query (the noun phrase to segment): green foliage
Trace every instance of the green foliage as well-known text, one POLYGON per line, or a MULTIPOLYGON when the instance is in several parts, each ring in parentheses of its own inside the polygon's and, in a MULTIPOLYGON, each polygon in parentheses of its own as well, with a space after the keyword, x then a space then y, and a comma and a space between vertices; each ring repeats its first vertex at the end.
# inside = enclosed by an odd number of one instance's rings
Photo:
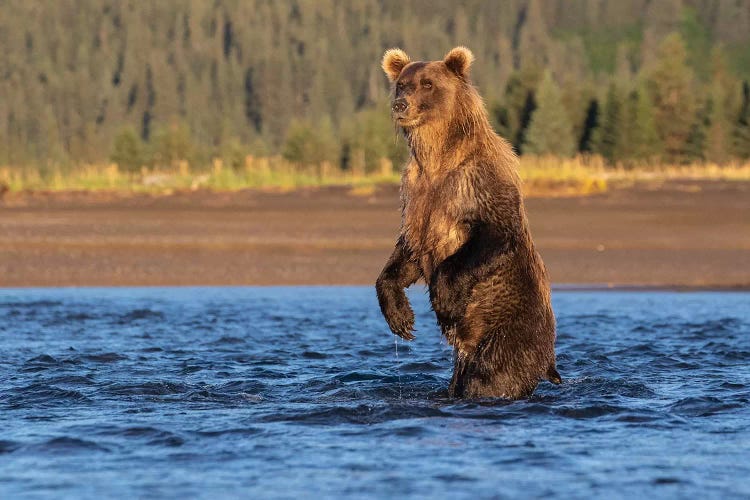
POLYGON ((682 16, 679 31, 686 45, 688 57, 688 62, 698 76, 705 79, 710 73, 709 65, 712 42, 709 30, 699 17, 696 9, 689 7, 684 7, 682 11, 682 16))
POLYGON ((535 95, 535 90, 538 84, 541 74, 536 67, 524 67, 521 71, 511 74, 505 89, 505 98, 503 103, 496 103, 491 109, 491 117, 499 134, 511 142, 519 153, 523 151, 527 130, 532 116, 537 106, 535 95))
POLYGON ((737 124, 733 131, 732 140, 732 151, 735 156, 742 159, 746 159, 750 158, 750 126, 743 124, 737 124))
POLYGON ((551 74, 547 70, 537 92, 538 100, 538 107, 531 117, 525 148, 527 152, 540 155, 550 154, 565 157, 571 156, 576 152, 577 146, 572 133, 572 127, 563 106, 560 91, 553 80, 551 74))
POLYGON ((291 124, 282 151, 284 158, 292 162, 303 164, 319 164, 325 161, 332 163, 338 162, 339 152, 339 147, 333 131, 331 120, 326 116, 316 124, 306 120, 294 120, 291 124))
POLYGON ((648 91, 645 85, 641 84, 636 95, 634 126, 630 136, 631 140, 631 147, 626 156, 637 160, 652 160, 662 154, 662 143, 656 128, 656 123, 654 115, 654 107, 648 91))
POLYGON ((160 128, 155 131, 151 143, 151 156, 150 161, 155 167, 172 166, 177 164, 181 161, 191 161, 194 152, 192 139, 189 128, 184 124, 179 124, 175 123, 165 128, 160 128))
POLYGON ((642 27, 640 22, 616 28, 610 27, 595 29, 588 29, 583 32, 583 39, 589 66, 596 73, 612 73, 615 69, 618 46, 624 43, 629 51, 636 52, 640 47, 642 36, 642 27))
POLYGON ((245 164, 245 159, 249 153, 248 149, 238 138, 232 138, 222 147, 221 156, 225 165, 235 170, 240 170, 245 164))
POLYGON ((144 154, 143 145, 139 136, 132 127, 124 127, 115 137, 110 158, 110 160, 118 165, 119 168, 129 172, 137 172, 144 163, 144 154))
POLYGON ((693 81, 693 72, 687 65, 687 53, 683 39, 678 33, 672 33, 660 44, 654 66, 648 74, 648 82, 655 108, 655 119, 657 130, 664 147, 665 158, 671 162, 680 162, 687 159, 687 143, 691 133, 696 131, 694 119, 696 106, 692 89, 693 81))
POLYGON ((383 158, 389 159, 395 166, 404 162, 407 153, 405 142, 398 138, 396 129, 390 118, 389 112, 386 106, 379 106, 356 113, 350 123, 350 128, 345 134, 345 142, 348 152, 359 150, 364 152, 365 169, 369 172, 376 170, 379 166, 379 161, 383 158))
POLYGON ((595 133, 599 126, 601 112, 598 100, 594 98, 590 100, 586 108, 585 117, 581 129, 581 134, 579 138, 579 151, 585 153, 589 153, 593 152, 595 145, 595 133))
POLYGON ((730 149, 730 140, 731 124, 729 120, 729 114, 726 107, 727 97, 723 88, 718 82, 714 82, 711 88, 710 100, 708 102, 709 107, 708 114, 708 125, 704 157, 709 161, 720 164, 725 162, 729 159, 730 149))
POLYGON ((727 44, 725 48, 728 58, 729 65, 734 73, 739 77, 745 79, 750 79, 750 50, 748 50, 748 41, 740 44, 727 44))
POLYGON ((616 155, 618 161, 626 162, 634 155, 637 125, 637 116, 638 92, 634 90, 627 95, 623 97, 622 103, 623 104, 621 126, 618 136, 616 155))
POLYGON ((504 138, 510 140, 514 137, 513 126, 511 122, 511 115, 508 106, 500 102, 494 102, 488 107, 491 122, 496 132, 504 138))
POLYGON ((745 159, 750 158, 750 85, 746 80, 742 86, 742 102, 740 110, 734 123, 731 140, 732 144, 732 151, 735 156, 745 159))
MULTIPOLYGON (((36 2, 7 0, 1 4, 0 27, 0 165, 93 163, 117 157, 123 165, 167 166, 183 161, 208 165, 213 157, 224 157, 225 164, 240 165, 247 154, 268 156, 282 153, 324 158, 338 166, 348 166, 355 150, 362 152, 367 169, 376 168, 381 154, 398 164, 404 157, 403 141, 395 140, 380 105, 386 101, 389 88, 378 63, 385 48, 400 45, 415 59, 438 59, 454 44, 468 45, 476 55, 471 77, 489 103, 492 121, 521 153, 537 103, 541 68, 548 68, 564 88, 562 100, 579 147, 590 148, 592 98, 603 95, 614 77, 626 95, 636 75, 647 77, 654 124, 659 144, 637 153, 639 141, 625 136, 621 157, 663 150, 666 159, 687 158, 697 110, 715 78, 708 54, 722 44, 730 77, 724 83, 733 155, 745 154, 746 127, 739 122, 741 100, 729 85, 731 78, 750 78, 750 32, 746 24, 750 0, 723 2, 662 2, 581 0, 474 2, 372 0, 315 2, 251 0, 124 2, 77 0, 72 10, 69 2, 36 2), (682 55, 679 48, 656 48, 671 28, 683 35, 682 55), (324 136, 304 138, 304 125, 324 136), (294 153, 295 141, 310 151, 294 153), (682 97, 676 105, 668 98, 675 92, 682 97), (125 137, 126 127, 139 137, 125 137)), ((631 108, 623 112, 625 123, 632 123, 635 114, 631 108)))
POLYGON ((709 124, 709 111, 710 101, 707 101, 704 106, 698 107, 696 111, 687 136, 682 153, 681 160, 684 162, 701 161, 706 159, 706 147, 709 124))
POLYGON ((600 125, 594 134, 594 146, 593 150, 604 157, 610 163, 614 163, 622 157, 621 151, 623 139, 625 111, 622 98, 620 93, 615 85, 611 84, 608 91, 605 103, 604 110, 600 125))

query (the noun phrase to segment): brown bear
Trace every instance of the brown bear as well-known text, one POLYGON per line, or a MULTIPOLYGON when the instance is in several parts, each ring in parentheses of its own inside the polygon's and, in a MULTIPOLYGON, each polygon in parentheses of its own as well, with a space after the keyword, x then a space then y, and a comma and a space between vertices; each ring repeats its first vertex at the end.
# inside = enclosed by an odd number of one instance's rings
POLYGON ((414 315, 404 290, 421 278, 428 284, 430 301, 442 331, 455 353, 454 371, 449 391, 452 397, 500 397, 514 399, 529 397, 541 379, 561 383, 554 356, 555 324, 546 269, 532 242, 517 171, 518 159, 510 144, 493 131, 481 98, 468 77, 474 54, 463 46, 452 49, 442 61, 414 62, 400 48, 386 51, 381 64, 392 85, 392 117, 408 143, 410 154, 401 183, 402 213, 401 231, 393 252, 375 285, 382 313, 393 333, 407 340, 413 340, 414 315))

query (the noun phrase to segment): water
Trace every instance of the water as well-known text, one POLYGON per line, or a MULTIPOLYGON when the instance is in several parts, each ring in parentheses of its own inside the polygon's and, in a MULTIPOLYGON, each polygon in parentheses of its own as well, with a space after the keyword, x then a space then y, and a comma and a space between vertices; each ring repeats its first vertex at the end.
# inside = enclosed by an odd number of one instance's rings
POLYGON ((591 292, 558 291, 553 296, 559 324, 558 365, 565 382, 560 388, 544 382, 528 401, 455 401, 447 398, 452 352, 440 339, 423 290, 410 293, 418 317, 416 342, 395 345, 381 318, 372 288, 37 289, 0 291, 0 497, 225 497, 532 497, 556 494, 564 498, 617 497, 746 497, 750 495, 750 293, 591 292))

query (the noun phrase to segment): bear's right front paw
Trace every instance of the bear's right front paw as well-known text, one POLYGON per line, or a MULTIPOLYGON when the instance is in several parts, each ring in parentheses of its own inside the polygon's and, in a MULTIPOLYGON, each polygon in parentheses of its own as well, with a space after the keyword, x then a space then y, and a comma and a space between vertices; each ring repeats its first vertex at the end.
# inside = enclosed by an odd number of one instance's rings
POLYGON ((385 316, 388 324, 392 332, 405 340, 409 341, 414 340, 415 336, 411 333, 414 329, 414 314, 410 306, 406 305, 398 309, 392 309, 385 316))

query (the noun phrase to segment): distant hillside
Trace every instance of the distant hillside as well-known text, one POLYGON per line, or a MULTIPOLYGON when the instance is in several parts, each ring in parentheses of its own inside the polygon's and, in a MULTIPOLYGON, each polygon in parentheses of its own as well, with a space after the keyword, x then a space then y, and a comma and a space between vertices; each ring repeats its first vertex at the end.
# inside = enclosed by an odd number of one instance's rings
MULTIPOLYGON (((384 104, 389 89, 378 64, 385 47, 401 46, 415 58, 437 59, 457 43, 469 46, 477 56, 474 76, 499 128, 522 148, 526 127, 532 126, 536 90, 547 70, 561 94, 578 150, 600 152, 603 120, 610 83, 615 82, 625 110, 630 95, 634 111, 645 70, 658 63, 660 46, 669 33, 679 33, 684 47, 690 85, 695 101, 688 109, 695 134, 710 137, 710 115, 719 100, 725 102, 725 141, 729 152, 747 106, 741 80, 750 78, 750 0, 507 0, 496 2, 432 0, 208 1, 3 0, 0 9, 0 165, 41 165, 107 161, 112 157, 120 163, 156 165, 182 159, 198 165, 217 155, 227 158, 282 153, 292 160, 327 160, 346 167, 360 150, 370 166, 380 157, 399 158, 403 151, 394 141, 384 104), (717 77, 723 80, 720 97, 708 98, 717 77)), ((689 153, 705 157, 706 143, 689 153)))

